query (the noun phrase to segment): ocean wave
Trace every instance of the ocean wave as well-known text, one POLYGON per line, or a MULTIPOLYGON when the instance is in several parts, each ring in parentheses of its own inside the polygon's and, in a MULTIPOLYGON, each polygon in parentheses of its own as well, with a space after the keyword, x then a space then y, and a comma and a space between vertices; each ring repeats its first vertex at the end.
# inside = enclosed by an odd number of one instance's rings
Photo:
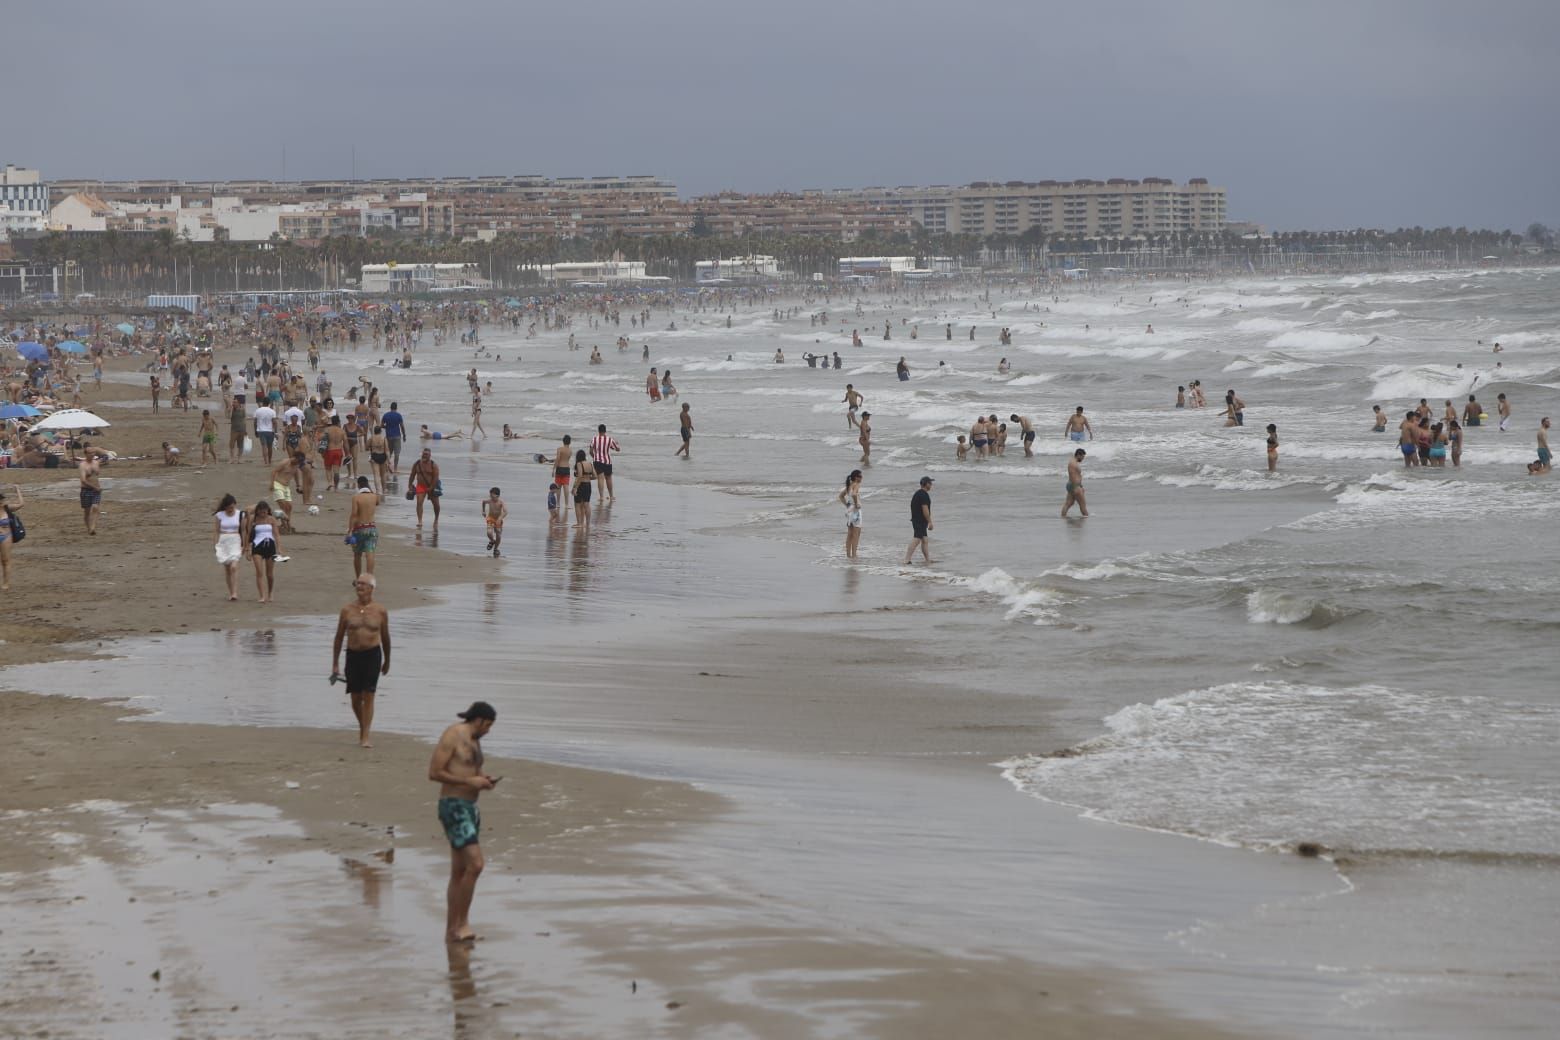
POLYGON ((1081 810, 1089 817, 1266 850, 1293 850, 1303 843, 1352 854, 1411 849, 1434 855, 1560 856, 1560 782, 1550 750, 1560 738, 1560 708, 1474 696, 1414 692, 1373 685, 1337 688, 1283 681, 1231 683, 1125 707, 1104 719, 1104 734, 1058 753, 1021 757, 1000 764, 1007 779, 1024 792, 1081 810))
POLYGON ((1267 342, 1267 347, 1274 349, 1291 349, 1307 351, 1339 351, 1360 349, 1371 344, 1375 339, 1362 334, 1335 332, 1317 329, 1305 328, 1282 333, 1267 342))
POLYGON ((1268 588, 1259 588, 1248 593, 1245 600, 1248 621, 1253 624, 1291 625, 1307 622, 1323 625, 1330 624, 1345 615, 1338 608, 1319 600, 1296 594, 1268 588))
POLYGON ((1481 371, 1444 365, 1422 365, 1416 367, 1386 366, 1372 373, 1373 384, 1371 392, 1371 400, 1416 400, 1421 397, 1442 399, 1466 395, 1481 375, 1481 371))
POLYGON ((1264 317, 1242 319, 1234 325, 1234 330, 1238 332, 1267 333, 1280 333, 1303 327, 1306 323, 1301 321, 1264 317))
POLYGON ((1006 608, 1005 620, 1029 619, 1036 625, 1056 624, 1060 617, 1060 607, 1066 599, 1054 590, 1021 582, 1000 568, 993 568, 974 578, 964 579, 962 583, 975 592, 997 597, 1006 608))

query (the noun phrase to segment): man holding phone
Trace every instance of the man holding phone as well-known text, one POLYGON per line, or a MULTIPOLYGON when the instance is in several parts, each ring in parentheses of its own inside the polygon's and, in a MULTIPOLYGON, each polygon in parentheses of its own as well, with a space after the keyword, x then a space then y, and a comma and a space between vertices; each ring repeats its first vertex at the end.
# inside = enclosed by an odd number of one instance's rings
POLYGON ((496 712, 490 704, 480 700, 458 715, 462 722, 449 726, 441 736, 431 759, 428 777, 440 785, 437 813, 451 847, 451 871, 448 893, 446 943, 469 943, 478 938, 467 920, 477 881, 485 865, 479 843, 480 821, 477 800, 482 791, 491 789, 501 778, 482 773, 483 755, 480 745, 481 738, 490 731, 496 720, 496 712))

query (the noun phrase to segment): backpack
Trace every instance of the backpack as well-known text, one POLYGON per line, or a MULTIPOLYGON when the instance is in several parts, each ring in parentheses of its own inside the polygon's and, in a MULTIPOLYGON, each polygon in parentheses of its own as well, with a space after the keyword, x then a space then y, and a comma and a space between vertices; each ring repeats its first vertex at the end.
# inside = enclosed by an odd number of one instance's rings
POLYGON ((26 538, 26 533, 25 527, 19 514, 7 507, 6 510, 10 521, 11 529, 11 539, 14 543, 18 543, 26 538))

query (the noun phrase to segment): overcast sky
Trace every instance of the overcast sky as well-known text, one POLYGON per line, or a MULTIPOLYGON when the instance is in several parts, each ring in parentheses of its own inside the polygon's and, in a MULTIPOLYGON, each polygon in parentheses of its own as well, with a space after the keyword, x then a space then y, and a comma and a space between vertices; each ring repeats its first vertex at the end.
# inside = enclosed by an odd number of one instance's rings
POLYGON ((49 0, 8 19, 2 45, 10 97, 0 118, 0 161, 42 168, 46 177, 278 177, 301 178, 349 176, 355 144, 358 176, 532 173, 552 176, 651 173, 672 179, 683 193, 1084 177, 1203 176, 1229 190, 1229 215, 1279 228, 1438 225, 1524 229, 1533 219, 1560 224, 1560 3, 1555 0, 1355 0, 1160 2, 989 0, 787 0, 781 2, 410 0, 141 0, 127 4, 49 0))

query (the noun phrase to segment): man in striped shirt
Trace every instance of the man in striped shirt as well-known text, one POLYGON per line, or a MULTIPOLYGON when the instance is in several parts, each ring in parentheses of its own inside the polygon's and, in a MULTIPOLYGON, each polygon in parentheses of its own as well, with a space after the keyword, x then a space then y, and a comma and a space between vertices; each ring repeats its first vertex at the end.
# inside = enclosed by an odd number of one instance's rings
POLYGON ((612 476, 613 472, 612 452, 621 450, 619 444, 608 434, 606 424, 598 424, 596 436, 592 439, 590 452, 596 473, 602 478, 604 489, 603 501, 610 501, 614 499, 612 476))

